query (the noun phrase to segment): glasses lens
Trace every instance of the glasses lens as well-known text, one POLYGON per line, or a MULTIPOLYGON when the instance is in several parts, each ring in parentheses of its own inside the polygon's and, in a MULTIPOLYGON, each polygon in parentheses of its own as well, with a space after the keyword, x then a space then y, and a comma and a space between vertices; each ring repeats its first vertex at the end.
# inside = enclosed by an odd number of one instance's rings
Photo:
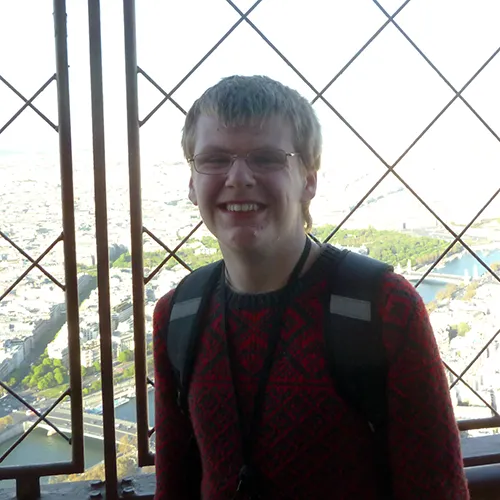
POLYGON ((256 150, 249 153, 248 157, 248 161, 252 168, 256 168, 260 170, 277 170, 282 168, 286 165, 287 161, 287 157, 285 152, 280 150, 256 150))
POLYGON ((200 173, 207 174, 219 174, 226 173, 230 167, 231 161, 231 157, 229 154, 221 153, 203 153, 195 156, 194 161, 195 165, 195 169, 200 173))

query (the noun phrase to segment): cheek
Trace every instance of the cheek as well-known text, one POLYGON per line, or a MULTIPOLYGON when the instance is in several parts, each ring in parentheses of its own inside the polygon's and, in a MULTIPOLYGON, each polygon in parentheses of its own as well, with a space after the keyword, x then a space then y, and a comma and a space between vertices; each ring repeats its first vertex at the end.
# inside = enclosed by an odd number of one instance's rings
POLYGON ((197 182, 195 187, 199 204, 200 210, 205 211, 210 210, 217 202, 218 193, 220 192, 220 180, 208 178, 201 181, 197 182))

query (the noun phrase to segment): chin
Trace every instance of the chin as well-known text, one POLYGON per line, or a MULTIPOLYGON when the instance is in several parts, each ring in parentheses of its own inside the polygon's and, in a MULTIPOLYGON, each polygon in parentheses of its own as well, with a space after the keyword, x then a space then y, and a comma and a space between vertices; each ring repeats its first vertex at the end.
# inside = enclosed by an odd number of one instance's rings
POLYGON ((234 251, 246 253, 250 251, 255 251, 267 247, 269 244, 269 240, 263 232, 255 228, 239 228, 232 231, 228 234, 221 235, 220 242, 229 249, 234 251))

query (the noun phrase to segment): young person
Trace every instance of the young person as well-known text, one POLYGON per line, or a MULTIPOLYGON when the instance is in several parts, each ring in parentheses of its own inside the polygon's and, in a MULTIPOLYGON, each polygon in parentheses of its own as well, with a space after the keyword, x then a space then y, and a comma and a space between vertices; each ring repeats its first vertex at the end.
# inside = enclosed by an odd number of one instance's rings
POLYGON ((443 366, 424 304, 413 286, 391 270, 382 275, 374 311, 378 317, 387 368, 385 399, 387 422, 385 440, 390 487, 380 490, 380 449, 365 418, 340 395, 325 355, 325 332, 328 313, 328 276, 332 275, 336 255, 332 246, 316 244, 307 234, 311 227, 310 202, 315 196, 322 144, 320 126, 311 105, 295 91, 264 76, 232 76, 209 88, 193 105, 186 118, 182 141, 183 151, 191 167, 189 198, 199 209, 203 221, 219 242, 224 264, 202 316, 185 412, 177 401, 178 386, 168 347, 169 323, 174 289, 158 301, 154 315, 157 500, 183 500, 191 497, 191 487, 204 500, 255 498, 278 500, 362 499, 391 498, 395 499, 460 500, 469 498, 463 467, 459 436, 443 366), (190 474, 189 448, 193 435, 201 462, 202 480, 190 474))

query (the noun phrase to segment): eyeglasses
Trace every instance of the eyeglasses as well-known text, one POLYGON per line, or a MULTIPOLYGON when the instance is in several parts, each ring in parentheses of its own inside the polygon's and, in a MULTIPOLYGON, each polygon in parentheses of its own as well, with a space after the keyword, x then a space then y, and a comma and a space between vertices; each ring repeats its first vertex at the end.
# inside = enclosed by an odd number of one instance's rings
POLYGON ((275 150, 271 149, 252 150, 245 155, 238 155, 229 153, 219 152, 200 153, 187 160, 194 165, 194 168, 198 173, 208 175, 224 175, 228 173, 233 165, 234 161, 238 158, 244 159, 253 173, 264 174, 277 171, 283 169, 288 163, 288 157, 292 157, 299 156, 299 153, 293 152, 286 152, 279 149, 275 150))

